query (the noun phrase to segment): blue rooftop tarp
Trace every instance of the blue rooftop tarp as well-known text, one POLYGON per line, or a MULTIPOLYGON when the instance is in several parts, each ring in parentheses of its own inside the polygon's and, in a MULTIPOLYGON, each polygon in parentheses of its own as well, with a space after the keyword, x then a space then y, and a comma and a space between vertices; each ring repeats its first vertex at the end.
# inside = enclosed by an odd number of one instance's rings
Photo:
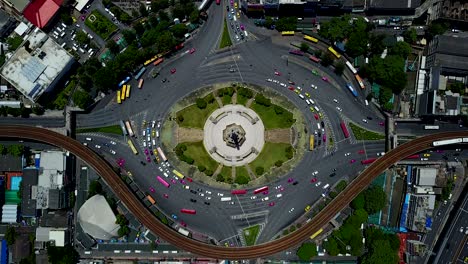
POLYGON ((409 204, 410 194, 407 193, 405 196, 405 200, 403 205, 402 207, 402 211, 400 221, 400 228, 402 228, 406 229, 406 223, 407 215, 409 204))

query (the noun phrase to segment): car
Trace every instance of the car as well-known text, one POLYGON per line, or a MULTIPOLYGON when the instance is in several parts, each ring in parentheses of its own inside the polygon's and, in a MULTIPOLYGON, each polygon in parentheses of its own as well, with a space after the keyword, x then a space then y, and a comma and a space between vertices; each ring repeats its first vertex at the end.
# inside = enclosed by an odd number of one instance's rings
POLYGON ((367 123, 369 122, 365 119, 362 119, 362 122, 367 123))
POLYGON ((384 122, 380 122, 378 123, 380 126, 384 126, 385 125, 384 122))
POLYGON ((211 191, 206 190, 206 192, 205 190, 206 194, 210 194, 211 195, 212 194, 211 191))
POLYGON ((298 181, 295 181, 291 184, 296 185, 298 184, 298 181))
POLYGON ((177 215, 173 214, 170 216, 174 219, 178 219, 177 215))
POLYGON ((329 79, 327 77, 323 76, 322 75, 322 80, 326 82, 329 82, 329 79))
POLYGON ((207 200, 211 200, 211 197, 210 196, 206 196, 205 199, 207 200))
POLYGON ((186 184, 187 184, 185 180, 181 179, 179 181, 180 183, 185 185, 186 184))
POLYGON ((147 165, 142 161, 140 161, 140 164, 144 166, 147 165))
POLYGON ((233 201, 229 202, 229 204, 234 205, 235 203, 236 202, 233 201))
POLYGON ((270 79, 266 79, 267 82, 272 82, 274 80, 270 79))
POLYGON ((202 192, 204 191, 200 188, 197 188, 197 191, 202 192))
POLYGON ((317 178, 315 177, 311 179, 311 183, 313 183, 317 182, 317 178))
POLYGON ((316 114, 314 114, 314 118, 317 120, 319 120, 319 116, 316 114))
POLYGON ((178 182, 174 179, 171 179, 171 181, 174 185, 175 184, 178 182))
POLYGON ((165 198, 169 198, 168 194, 163 194, 164 199, 165 198))
POLYGON ((351 159, 350 162, 351 164, 356 162, 356 160, 355 159, 351 159))
POLYGON ((342 108, 338 107, 336 107, 337 110, 341 112, 342 112, 342 108))
POLYGON ((280 189, 282 186, 283 185, 279 185, 275 187, 276 190, 280 189))
POLYGON ((197 194, 197 191, 193 190, 190 190, 191 193, 196 194, 197 194))
POLYGON ((306 211, 304 212, 308 212, 311 208, 311 206, 309 205, 307 205, 304 210, 306 211))
POLYGON ((197 193, 202 197, 204 197, 205 194, 200 192, 201 193, 197 193))
POLYGON ((100 150, 101 146, 96 144, 95 146, 98 150, 99 148, 100 150))
POLYGON ((196 203, 198 201, 195 199, 191 198, 190 200, 191 202, 196 203))
POLYGON ((428 158, 421 158, 421 161, 428 161, 428 158))
POLYGON ((257 196, 251 196, 250 199, 253 200, 257 198, 257 196))
POLYGON ((311 88, 314 89, 318 89, 318 87, 316 85, 312 84, 311 83, 311 88))
POLYGON ((321 185, 321 181, 320 181, 316 183, 315 186, 317 187, 321 185))
POLYGON ((432 155, 428 153, 426 153, 422 155, 424 156, 422 157, 430 157, 432 155))
POLYGON ((110 153, 114 155, 117 153, 113 150, 110 150, 110 153))
POLYGON ((275 202, 271 202, 268 204, 270 207, 275 205, 275 202))
POLYGON ((167 78, 165 78, 160 81, 164 83, 167 82, 167 78))
POLYGON ((311 97, 309 93, 306 92, 305 95, 306 97, 310 98, 311 97))
POLYGON ((314 135, 317 135, 318 134, 317 130, 314 130, 314 135))
POLYGON ((287 182, 290 183, 294 181, 294 179, 292 178, 288 178, 287 182))
POLYGON ((111 141, 109 142, 113 145, 116 145, 116 142, 115 141, 111 141))
POLYGON ((292 91, 295 91, 295 88, 293 86, 289 86, 288 89, 292 91))
POLYGON ((384 156, 385 154, 385 152, 379 152, 378 151, 377 156, 384 156))
POLYGON ((225 195, 221 193, 217 193, 217 195, 222 197, 223 196, 225 195))
POLYGON ((148 149, 144 149, 144 151, 145 155, 149 155, 149 150, 148 149))
POLYGON ((245 28, 243 24, 240 24, 240 28, 243 32, 245 29, 245 28))
POLYGON ((150 156, 147 156, 146 158, 147 162, 151 162, 151 160, 150 156))
POLYGON ((183 188, 185 189, 189 189, 191 188, 187 185, 184 185, 183 188))
POLYGON ((338 100, 337 99, 333 99, 333 102, 338 103, 338 100))
POLYGON ((462 232, 463 234, 464 228, 465 227, 460 227, 460 232, 462 232))
POLYGON ((317 77, 319 75, 318 71, 314 69, 313 71, 312 69, 312 74, 316 75, 317 77))
POLYGON ((348 152, 349 153, 345 153, 345 156, 348 156, 352 154, 348 152))
POLYGON ((149 188, 150 192, 154 193, 155 191, 154 187, 151 187, 149 188))
POLYGON ((312 174, 313 176, 318 174, 318 171, 314 171, 312 174))
POLYGON ((190 182, 194 182, 193 181, 190 177, 186 177, 185 179, 190 182))
POLYGON ((285 188, 284 187, 280 187, 279 190, 280 192, 284 191, 285 188))
POLYGON ((269 197, 265 197, 260 200, 264 201, 268 201, 269 199, 269 197))
POLYGON ((365 154, 365 151, 364 150, 360 150, 359 149, 358 154, 365 154))
POLYGON ((288 80, 288 83, 292 85, 295 85, 295 82, 290 80, 288 80))
POLYGON ((274 71, 274 74, 278 76, 281 76, 281 73, 278 71, 274 71))
MULTIPOLYGON (((83 16, 80 16, 80 20, 83 21, 85 21, 86 16, 85 15, 81 15, 83 16)), ((78 24, 77 23, 77 25, 78 25, 78 24)))
POLYGON ((280 86, 285 87, 286 87, 288 86, 284 83, 280 83, 280 86))
POLYGON ((314 113, 315 113, 315 111, 313 107, 309 107, 309 110, 314 113))
POLYGON ((176 73, 176 69, 174 68, 173 67, 170 71, 171 75, 172 74, 176 73))
POLYGON ((334 172, 330 174, 329 177, 333 177, 336 176, 336 173, 334 172))
POLYGON ((294 207, 290 209, 289 212, 290 213, 292 213, 294 211, 294 207))

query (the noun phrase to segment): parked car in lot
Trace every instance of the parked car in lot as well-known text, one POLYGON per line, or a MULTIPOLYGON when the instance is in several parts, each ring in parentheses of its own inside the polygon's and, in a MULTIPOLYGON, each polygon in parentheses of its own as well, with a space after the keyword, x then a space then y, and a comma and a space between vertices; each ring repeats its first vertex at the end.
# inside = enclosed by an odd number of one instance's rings
POLYGON ((174 68, 170 70, 171 75, 172 74, 176 73, 176 69, 174 68))

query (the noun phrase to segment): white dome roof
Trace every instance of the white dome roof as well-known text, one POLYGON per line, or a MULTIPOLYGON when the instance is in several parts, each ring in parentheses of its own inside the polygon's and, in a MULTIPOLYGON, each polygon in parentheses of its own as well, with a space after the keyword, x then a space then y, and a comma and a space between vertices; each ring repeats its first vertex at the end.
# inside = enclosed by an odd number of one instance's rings
POLYGON ((91 236, 96 239, 109 240, 113 237, 117 237, 117 232, 120 226, 116 224, 116 218, 112 210, 108 204, 104 196, 100 195, 95 195, 86 201, 78 211, 78 220, 80 224, 84 231, 91 236))

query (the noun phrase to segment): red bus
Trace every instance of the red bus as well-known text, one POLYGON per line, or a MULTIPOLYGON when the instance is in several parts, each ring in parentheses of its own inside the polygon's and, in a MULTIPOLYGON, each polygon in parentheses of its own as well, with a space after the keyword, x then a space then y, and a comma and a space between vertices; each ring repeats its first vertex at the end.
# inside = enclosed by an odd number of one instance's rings
POLYGON ((153 65, 156 66, 160 64, 164 61, 164 58, 160 58, 158 59, 155 61, 154 61, 153 65))
POLYGON ((291 54, 297 55, 299 56, 303 56, 304 54, 305 53, 300 50, 294 49, 292 49, 288 52, 291 54))
POLYGON ((196 214, 196 210, 190 209, 181 209, 180 211, 181 213, 190 214, 196 214))
POLYGON ((344 122, 341 122, 340 125, 342 130, 345 137, 346 138, 350 137, 349 136, 349 133, 347 128, 344 122))
POLYGON ((216 4, 219 5, 220 5, 220 0, 216 0, 216 4))
POLYGON ((232 189, 231 194, 236 195, 246 194, 248 192, 245 190, 233 190, 232 189))
POLYGON ((171 185, 164 180, 164 179, 159 176, 157 176, 157 180, 166 187, 169 188, 170 186, 171 185))
POLYGON ((420 157, 420 155, 418 154, 414 154, 416 155, 412 155, 405 158, 406 159, 419 159, 420 157))
POLYGON ((319 63, 320 61, 320 59, 316 57, 311 55, 310 57, 309 55, 309 59, 314 62, 319 63))
POLYGON ((268 186, 266 186, 259 188, 254 190, 254 192, 252 193, 256 194, 266 191, 268 191, 268 186))
POLYGON ((361 165, 362 163, 364 165, 373 163, 376 159, 377 161, 377 158, 372 158, 368 159, 361 161, 361 165))

